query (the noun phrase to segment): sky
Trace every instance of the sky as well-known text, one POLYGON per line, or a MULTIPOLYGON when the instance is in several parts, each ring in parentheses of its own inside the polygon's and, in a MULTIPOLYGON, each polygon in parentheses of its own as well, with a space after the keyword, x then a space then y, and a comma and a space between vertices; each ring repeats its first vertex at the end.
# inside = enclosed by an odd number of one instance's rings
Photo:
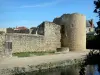
POLYGON ((50 21, 52 22, 55 17, 59 17, 63 14, 72 13, 78 13, 83 14, 85 15, 87 20, 92 19, 94 19, 94 23, 96 27, 96 23, 98 20, 97 14, 93 13, 93 11, 95 7, 93 3, 94 0, 0 0, 0 28, 14 27, 19 26, 24 26, 29 28, 31 27, 35 27, 42 23, 44 21, 50 21))

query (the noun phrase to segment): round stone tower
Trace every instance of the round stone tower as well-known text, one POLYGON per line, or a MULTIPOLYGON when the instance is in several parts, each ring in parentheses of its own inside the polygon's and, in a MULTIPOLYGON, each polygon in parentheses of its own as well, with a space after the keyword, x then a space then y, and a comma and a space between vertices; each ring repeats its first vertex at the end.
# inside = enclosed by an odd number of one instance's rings
POLYGON ((86 50, 86 17, 83 15, 76 13, 72 13, 74 14, 64 14, 62 17, 62 22, 64 23, 65 27, 65 33, 68 39, 68 46, 70 51, 80 51, 84 50, 82 51, 86 50))

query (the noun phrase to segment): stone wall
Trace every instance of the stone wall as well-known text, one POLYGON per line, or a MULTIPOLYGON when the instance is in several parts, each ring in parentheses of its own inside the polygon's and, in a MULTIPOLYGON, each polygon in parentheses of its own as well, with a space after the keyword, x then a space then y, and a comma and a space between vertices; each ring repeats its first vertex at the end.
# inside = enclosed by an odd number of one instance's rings
MULTIPOLYGON (((69 50, 72 51, 82 50, 86 50, 86 17, 83 15, 76 13, 72 13, 74 14, 64 14, 60 17, 53 20, 55 21, 51 22, 46 21, 42 23, 37 27, 36 32, 38 34, 26 34, 22 33, 24 34, 12 33, 7 33, 6 36, 5 41, 9 41, 7 42, 8 44, 10 40, 10 45, 12 41, 12 51, 13 53, 18 52, 26 52, 43 51, 54 51, 58 48, 65 47, 69 47, 69 50)), ((4 45, 1 43, 0 43, 0 44, 4 45)))
POLYGON ((53 24, 55 23, 44 22, 44 28, 43 28, 45 32, 44 31, 44 35, 40 35, 28 34, 20 34, 16 33, 10 34, 11 33, 6 34, 6 42, 7 40, 7 39, 11 41, 12 43, 12 51, 13 53, 18 52, 32 52, 36 51, 34 52, 43 51, 56 51, 56 49, 61 47, 60 44, 61 46, 60 39, 61 39, 60 36, 61 35, 60 32, 60 26, 58 25, 53 24))
POLYGON ((0 34, 0 57, 11 57, 12 55, 12 49, 8 48, 12 46, 9 45, 10 39, 9 41, 9 37, 6 37, 6 34, 0 34))
POLYGON ((5 49, 5 35, 4 34, 0 34, 0 57, 4 55, 5 51, 4 53, 5 49))
POLYGON ((61 48, 61 34, 60 29, 61 31, 61 26, 51 22, 45 22, 44 25, 45 23, 44 30, 44 34, 46 41, 46 45, 47 43, 49 48, 55 48, 53 49, 57 48, 61 48), (51 43, 52 43, 50 47, 49 44, 51 43))
POLYGON ((5 29, 7 28, 0 28, 0 31, 3 31, 5 34, 7 30, 5 29))
POLYGON ((36 34, 37 28, 38 27, 31 27, 29 30, 30 34, 36 34))
POLYGON ((8 31, 5 33, 14 33, 14 29, 12 28, 7 28, 6 30, 8 31))
POLYGON ((46 46, 45 46, 44 42, 45 44, 44 36, 38 35, 33 35, 29 34, 31 35, 27 34, 7 34, 7 36, 11 36, 12 44, 12 51, 13 53, 18 52, 29 52, 40 51, 44 51, 46 46))
POLYGON ((62 21, 65 20, 65 15, 67 14, 63 14, 62 16, 54 19, 53 22, 53 23, 57 24, 61 26, 61 47, 69 47, 68 44, 68 39, 67 34, 66 36, 67 31, 65 27, 65 25, 66 23, 62 21), (65 32, 66 32, 66 33, 65 34, 65 32))
POLYGON ((70 14, 68 18, 66 16, 66 23, 65 21, 66 25, 65 23, 66 28, 67 32, 66 30, 67 33, 66 33, 68 36, 68 45, 70 50, 73 51, 79 51, 86 50, 86 17, 83 15, 75 13, 71 14, 70 14))
POLYGON ((69 47, 70 52, 71 51, 75 51, 80 50, 78 51, 82 50, 86 50, 86 17, 83 15, 76 13, 72 13, 74 14, 64 14, 60 17, 61 18, 57 18, 52 21, 57 24, 64 25, 65 26, 64 31, 65 29, 65 37, 63 34, 63 38, 64 37, 67 39, 63 39, 62 44, 63 42, 64 46, 69 47), (59 23, 58 20, 58 19, 59 19, 59 23))

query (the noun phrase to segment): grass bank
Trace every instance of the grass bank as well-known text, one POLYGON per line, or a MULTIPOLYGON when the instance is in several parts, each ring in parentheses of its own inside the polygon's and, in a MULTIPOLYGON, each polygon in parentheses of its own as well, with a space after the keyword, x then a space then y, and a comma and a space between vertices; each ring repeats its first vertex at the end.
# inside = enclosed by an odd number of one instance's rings
POLYGON ((11 54, 14 56, 21 57, 25 57, 36 56, 47 55, 51 54, 55 54, 55 51, 46 52, 40 51, 42 52, 21 52, 11 54))

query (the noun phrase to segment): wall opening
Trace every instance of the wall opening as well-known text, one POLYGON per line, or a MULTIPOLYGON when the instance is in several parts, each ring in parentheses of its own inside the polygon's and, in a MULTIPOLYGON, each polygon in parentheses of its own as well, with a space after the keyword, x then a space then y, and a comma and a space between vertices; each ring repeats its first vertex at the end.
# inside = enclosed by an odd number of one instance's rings
POLYGON ((8 49, 12 49, 12 42, 6 42, 5 45, 6 43, 6 47, 4 48, 8 49))
POLYGON ((61 37, 61 41, 60 39, 61 45, 61 47, 64 47, 64 42, 63 44, 64 39, 63 39, 65 35, 65 25, 61 25, 61 31, 60 29, 61 37))
POLYGON ((8 42, 5 42, 5 53, 7 56, 11 56, 12 54, 12 42, 8 41, 10 42, 6 41, 8 42))

